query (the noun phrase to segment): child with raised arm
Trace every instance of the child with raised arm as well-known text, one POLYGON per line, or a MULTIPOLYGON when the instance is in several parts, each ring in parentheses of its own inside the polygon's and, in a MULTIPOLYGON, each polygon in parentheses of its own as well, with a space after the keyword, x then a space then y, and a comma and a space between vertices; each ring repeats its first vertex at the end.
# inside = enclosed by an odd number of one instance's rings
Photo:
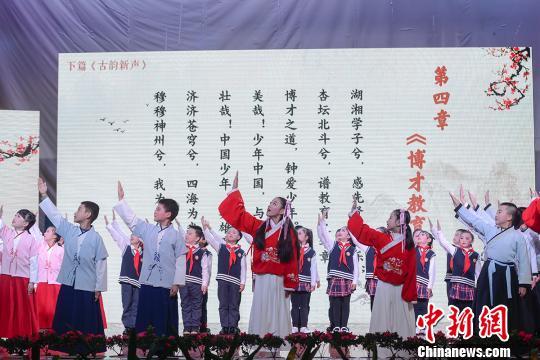
POLYGON ((146 331, 149 326, 153 327, 157 335, 177 335, 179 321, 178 312, 178 292, 181 286, 185 285, 186 261, 186 248, 183 236, 173 227, 171 222, 176 218, 179 210, 178 203, 172 199, 160 199, 154 211, 154 218, 155 224, 151 224, 137 217, 124 199, 124 191, 122 185, 118 182, 118 202, 114 207, 114 209, 137 237, 141 238, 144 244, 143 264, 139 278, 140 285, 139 298, 135 328, 137 332, 146 331))
POLYGON ((211 331, 208 327, 208 312, 207 308, 209 292, 208 288, 210 284, 209 282, 211 278, 212 274, 212 262, 213 258, 212 254, 208 249, 208 242, 207 242, 203 231, 203 236, 199 243, 200 248, 205 251, 203 252, 207 257, 207 269, 208 273, 207 277, 208 281, 206 292, 203 295, 200 325, 200 333, 208 333, 211 331))
MULTIPOLYGON (((104 326, 100 300, 102 292, 107 290, 107 260, 108 254, 101 236, 97 233, 92 225, 99 215, 99 206, 91 201, 83 201, 74 214, 74 221, 77 225, 72 224, 67 221, 48 197, 46 184, 40 177, 38 185, 38 189, 42 199, 40 207, 45 214, 56 228, 57 233, 64 238, 64 255, 57 281, 62 284, 59 293, 52 327, 55 332, 60 335, 73 330, 77 330, 83 333, 104 335, 104 326)), ((105 351, 104 345, 99 351, 105 351)))
POLYGON ((38 280, 35 297, 37 313, 39 324, 39 329, 52 329, 52 325, 61 284, 56 281, 63 261, 64 253, 64 248, 59 244, 61 237, 57 234, 55 226, 48 226, 46 231, 42 234, 36 224, 31 231, 34 236, 40 243, 38 258, 38 280))
POLYGON ((505 305, 508 310, 508 330, 521 329, 519 297, 524 297, 532 279, 530 262, 526 244, 516 227, 519 226, 518 208, 512 203, 504 202, 499 205, 495 218, 495 226, 478 217, 472 210, 466 208, 457 197, 450 193, 457 215, 483 237, 484 245, 484 263, 478 279, 474 304, 475 320, 475 326, 479 325, 477 319, 481 313, 484 305, 492 308, 498 305, 505 305))
MULTIPOLYGON (((447 252, 446 263, 446 272, 444 282, 445 280, 446 286, 446 290, 448 302, 448 305, 450 305, 451 301, 450 297, 451 283, 450 281, 452 273, 452 266, 451 268, 452 260, 452 256, 451 254, 447 252)), ((451 246, 455 247, 459 246, 459 242, 461 235, 464 231, 467 231, 464 229, 457 229, 455 232, 453 237, 451 246)), ((436 239, 436 236, 433 232, 433 234, 436 239)))
POLYGON ((140 285, 139 278, 142 267, 143 244, 140 238, 133 234, 130 236, 124 233, 116 219, 114 210, 111 224, 106 216, 104 216, 106 227, 114 241, 116 242, 121 251, 122 257, 120 272, 118 281, 121 285, 122 307, 123 307, 122 318, 122 322, 126 332, 134 330, 137 316, 137 310, 139 298, 139 293, 140 285))
POLYGON ((454 246, 447 241, 441 228, 439 221, 437 221, 437 228, 432 224, 430 219, 429 223, 435 238, 441 246, 451 257, 450 270, 451 268, 450 285, 450 295, 449 293, 450 304, 455 306, 462 310, 469 306, 472 310, 476 286, 476 282, 481 270, 481 263, 479 254, 471 247, 475 236, 469 231, 464 229, 461 233, 458 246, 454 246))
MULTIPOLYGON (((375 296, 369 330, 370 333, 381 332, 395 332, 404 339, 415 335, 415 321, 413 304, 417 301, 416 274, 416 252, 410 224, 410 214, 407 210, 398 209, 391 212, 387 224, 386 231, 382 232, 373 229, 366 224, 357 209, 356 202, 354 200, 348 223, 348 228, 351 233, 353 242, 357 241, 365 245, 374 247, 377 251, 377 262, 374 274, 378 277, 377 290, 375 296)), ((380 349, 379 356, 383 357, 389 354, 387 349, 380 349)))
POLYGON ((240 317, 239 309, 241 301, 241 294, 245 287, 246 275, 246 255, 238 243, 243 236, 241 232, 235 228, 231 227, 224 237, 215 232, 208 221, 203 217, 201 218, 205 238, 210 246, 217 252, 218 264, 218 269, 216 277, 218 284, 219 313, 221 328, 221 334, 231 334, 239 332, 238 324, 240 317))
POLYGON ((358 259, 356 255, 356 248, 351 239, 351 235, 346 227, 342 227, 336 231, 335 240, 330 238, 325 220, 327 216, 327 212, 325 211, 318 216, 318 225, 317 229, 318 237, 329 254, 328 271, 327 279, 328 283, 327 293, 330 301, 329 315, 330 319, 330 329, 335 332, 350 332, 347 326, 350 312, 350 299, 351 295, 356 289, 359 274, 358 259))
POLYGON ((238 172, 233 182, 232 190, 219 206, 219 211, 224 220, 236 229, 247 233, 253 237, 253 255, 252 270, 255 275, 254 290, 248 333, 263 336, 268 333, 283 337, 291 334, 290 303, 288 297, 298 286, 298 246, 297 235, 290 217, 290 204, 285 198, 277 197, 270 202, 267 209, 267 220, 263 221, 255 217, 246 211, 243 199, 238 189, 238 172))
POLYGON ((2 258, 0 280, 0 337, 32 336, 37 334, 39 328, 34 295, 34 284, 38 282, 37 263, 37 257, 40 245, 30 231, 36 220, 35 214, 26 209, 19 210, 14 216, 10 227, 3 222, 2 217, 3 209, 0 205, 0 241, 4 243, 0 247, 0 254, 2 258))

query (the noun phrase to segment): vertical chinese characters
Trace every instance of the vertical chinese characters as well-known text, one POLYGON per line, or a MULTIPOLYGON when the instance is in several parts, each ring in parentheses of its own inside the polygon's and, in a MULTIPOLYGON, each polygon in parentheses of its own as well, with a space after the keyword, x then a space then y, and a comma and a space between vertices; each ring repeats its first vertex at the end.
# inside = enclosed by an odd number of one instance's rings
MULTIPOLYGON (((166 118, 165 118, 167 110, 165 105, 167 97, 166 92, 161 90, 154 93, 153 99, 155 104, 153 111, 155 118, 153 130, 154 130, 154 137, 153 142, 155 150, 154 156, 158 164, 162 164, 163 168, 166 164, 165 142, 166 118)), ((165 184, 162 176, 158 176, 153 183, 153 188, 155 191, 155 198, 156 202, 164 198, 164 191, 166 191, 165 184)), ((162 172, 161 168, 159 172, 162 172)))
MULTIPOLYGON (((199 97, 197 91, 192 89, 187 91, 186 98, 187 134, 186 138, 189 149, 186 155, 194 166, 198 166, 197 159, 199 154, 196 150, 196 141, 198 137, 198 117, 199 109, 198 111, 197 101, 199 97)), ((188 205, 188 219, 197 220, 198 214, 197 206, 199 202, 198 185, 200 180, 193 176, 187 180, 187 187, 186 202, 188 205)))

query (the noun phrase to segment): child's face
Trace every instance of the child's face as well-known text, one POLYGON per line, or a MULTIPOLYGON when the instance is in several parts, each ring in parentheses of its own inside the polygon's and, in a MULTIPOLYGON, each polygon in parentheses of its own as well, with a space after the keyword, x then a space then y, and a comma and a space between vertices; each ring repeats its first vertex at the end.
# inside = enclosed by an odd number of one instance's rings
POLYGON ((199 237, 194 229, 190 228, 189 228, 186 233, 185 239, 187 244, 191 245, 195 245, 200 241, 200 237, 199 237))
POLYGON ((506 225, 507 223, 512 221, 512 216, 507 205, 500 205, 495 216, 495 221, 496 225, 500 226, 502 225, 506 225))
POLYGON ((141 238, 137 236, 132 234, 130 238, 130 244, 135 247, 139 247, 142 242, 142 240, 141 238))
POLYGON ((393 211, 390 215, 389 219, 387 221, 387 229, 389 229, 390 230, 400 226, 399 219, 399 218, 393 211))
POLYGON ((456 231, 455 233, 452 241, 454 245, 459 245, 460 241, 460 239, 462 232, 460 231, 456 231))
POLYGON ((24 229, 30 224, 18 213, 16 213, 12 221, 12 225, 14 229, 20 230, 24 229))
POLYGON ((350 240, 350 234, 347 228, 348 227, 343 227, 339 229, 338 229, 336 233, 336 239, 337 241, 346 242, 350 240))
POLYGON ((297 233, 298 235, 298 241, 299 241, 301 245, 305 245, 308 241, 308 236, 304 228, 300 228, 297 233))
POLYGON ((241 238, 241 234, 238 230, 234 228, 230 228, 226 234, 225 237, 225 241, 230 244, 236 244, 239 240, 241 238))
POLYGON ((462 233, 459 241, 460 247, 465 248, 470 248, 472 244, 473 240, 471 234, 467 233, 462 233))
POLYGON ((56 233, 56 228, 53 226, 49 226, 44 233, 44 240, 47 241, 47 242, 56 240, 57 236, 58 236, 56 233))
POLYGON ((279 215, 283 215, 284 213, 284 209, 282 206, 280 199, 276 197, 272 200, 268 206, 266 215, 269 217, 273 217, 279 215))
POLYGON ((92 214, 86 208, 83 204, 80 204, 77 210, 74 214, 74 222, 79 224, 82 223, 82 222, 90 219, 92 214))
POLYGON ((418 229, 413 232, 413 237, 414 243, 415 245, 419 245, 419 238, 420 234, 422 231, 418 229))
POLYGON ((161 222, 171 218, 171 212, 166 210, 166 209, 163 204, 158 204, 155 209, 154 212, 154 221, 157 222, 161 222))
POLYGON ((418 234, 418 245, 423 247, 428 246, 431 240, 429 236, 426 232, 422 231, 419 231, 418 234))

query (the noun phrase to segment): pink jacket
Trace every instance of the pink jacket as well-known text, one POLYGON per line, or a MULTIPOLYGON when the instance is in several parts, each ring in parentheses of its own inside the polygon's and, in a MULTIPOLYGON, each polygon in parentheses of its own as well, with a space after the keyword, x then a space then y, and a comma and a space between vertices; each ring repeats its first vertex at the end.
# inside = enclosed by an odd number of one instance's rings
POLYGON ((55 243, 50 249, 48 245, 44 240, 41 245, 39 250, 38 261, 38 283, 46 283, 60 285, 56 280, 63 260, 64 252, 64 248, 55 243))
POLYGON ((1 270, 1 274, 29 278, 31 282, 35 282, 37 279, 37 273, 33 276, 31 276, 30 266, 32 257, 36 257, 39 250, 39 244, 32 234, 26 231, 18 235, 14 229, 7 226, 0 219, 0 238, 3 242, 3 245, 0 249, 2 255, 1 270))

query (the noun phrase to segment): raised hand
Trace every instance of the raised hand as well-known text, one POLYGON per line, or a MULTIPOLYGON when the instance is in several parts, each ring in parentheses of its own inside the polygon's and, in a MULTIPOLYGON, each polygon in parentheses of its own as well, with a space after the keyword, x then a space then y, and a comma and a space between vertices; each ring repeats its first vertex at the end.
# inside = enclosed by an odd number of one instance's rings
POLYGON ((118 181, 117 188, 118 196, 118 200, 120 201, 124 199, 125 195, 122 185, 120 181, 118 181))
POLYGON ((107 227, 109 225, 109 221, 108 220, 107 215, 104 215, 104 221, 107 227))
POLYGON ((477 209, 476 208, 478 205, 477 199, 475 195, 470 191, 468 191, 468 195, 473 209, 477 209))
POLYGON ((318 224, 322 224, 320 223, 324 222, 328 215, 328 209, 324 209, 321 213, 318 214, 318 224))
POLYGON ((0 205, 0 218, 2 218, 3 214, 3 205, 0 205))
POLYGON ((487 190, 484 197, 485 199, 485 205, 488 206, 486 205, 490 204, 490 197, 489 190, 487 190))
POLYGON ((439 220, 437 218, 437 230, 440 231, 442 230, 439 220))
POLYGON ((47 190, 48 190, 46 182, 42 179, 44 178, 39 177, 38 182, 38 190, 41 196, 46 197, 47 195, 47 190))
POLYGON ((461 204, 460 200, 451 192, 449 194, 452 200, 455 207, 456 207, 461 204))
POLYGON ((353 197, 352 206, 350 211, 349 213, 349 217, 350 217, 356 212, 358 207, 357 200, 353 195, 353 197))
POLYGON ((178 219, 176 217, 175 220, 174 220, 178 228, 181 228, 181 225, 178 219))
POLYGON ((201 222, 203 229, 211 229, 211 228, 210 224, 208 220, 207 221, 203 215, 201 218, 201 222))
POLYGON ((465 202, 465 198, 463 185, 461 183, 459 191, 459 199, 461 204, 464 204, 465 202))
POLYGON ((434 228, 433 225, 433 224, 430 218, 428 217, 429 228, 430 230, 434 228))
POLYGON ((238 171, 236 171, 235 177, 233 181, 232 190, 234 190, 238 188, 238 171))

